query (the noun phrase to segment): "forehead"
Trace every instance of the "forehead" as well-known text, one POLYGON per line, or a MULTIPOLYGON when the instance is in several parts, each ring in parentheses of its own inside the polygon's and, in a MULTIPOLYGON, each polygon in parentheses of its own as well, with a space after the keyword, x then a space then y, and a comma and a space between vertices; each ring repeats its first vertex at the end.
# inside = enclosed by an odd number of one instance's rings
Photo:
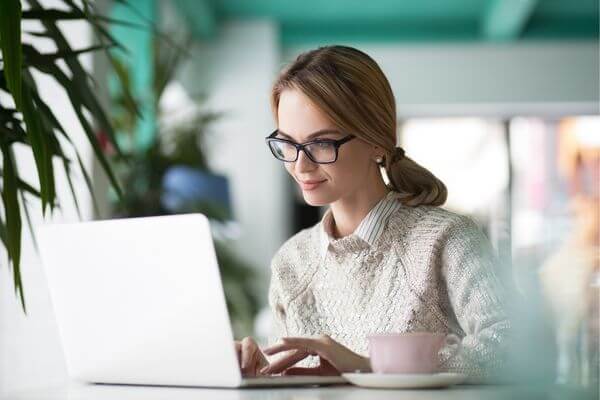
POLYGON ((301 91, 294 89, 286 89, 281 94, 278 109, 278 128, 297 141, 304 141, 309 135, 320 130, 327 129, 333 130, 337 128, 322 111, 305 95, 301 91))

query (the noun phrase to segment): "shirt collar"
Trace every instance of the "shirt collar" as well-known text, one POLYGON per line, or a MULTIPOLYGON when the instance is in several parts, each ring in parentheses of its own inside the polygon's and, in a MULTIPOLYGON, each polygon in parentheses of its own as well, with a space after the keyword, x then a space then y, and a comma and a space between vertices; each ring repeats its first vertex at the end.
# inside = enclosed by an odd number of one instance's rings
MULTIPOLYGON (((369 212, 363 219, 356 229, 351 235, 355 235, 372 246, 382 233, 386 222, 393 213, 401 207, 401 203, 398 199, 398 194, 394 191, 390 191, 387 195, 382 198, 369 212)), ((331 241, 334 240, 332 233, 333 221, 333 216, 329 207, 322 219, 321 224, 321 255, 324 257, 331 241)))

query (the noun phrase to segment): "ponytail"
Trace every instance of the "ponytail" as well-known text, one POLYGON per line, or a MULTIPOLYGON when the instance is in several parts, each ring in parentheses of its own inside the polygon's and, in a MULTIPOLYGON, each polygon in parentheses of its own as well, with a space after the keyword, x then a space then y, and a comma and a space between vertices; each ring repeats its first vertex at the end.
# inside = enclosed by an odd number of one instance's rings
POLYGON ((390 156, 386 157, 385 168, 394 190, 399 193, 399 197, 402 203, 409 206, 427 205, 436 206, 440 206, 444 204, 447 198, 447 189, 443 182, 436 177, 428 170, 404 154, 403 148, 395 148, 394 153, 390 156))

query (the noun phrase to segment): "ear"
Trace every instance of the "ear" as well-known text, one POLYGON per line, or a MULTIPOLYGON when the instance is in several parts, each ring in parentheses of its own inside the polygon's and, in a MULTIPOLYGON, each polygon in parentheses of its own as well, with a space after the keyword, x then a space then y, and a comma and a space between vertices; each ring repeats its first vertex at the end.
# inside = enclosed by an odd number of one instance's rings
POLYGON ((371 146, 371 158, 375 159, 377 157, 382 157, 386 154, 380 146, 372 145, 371 146))

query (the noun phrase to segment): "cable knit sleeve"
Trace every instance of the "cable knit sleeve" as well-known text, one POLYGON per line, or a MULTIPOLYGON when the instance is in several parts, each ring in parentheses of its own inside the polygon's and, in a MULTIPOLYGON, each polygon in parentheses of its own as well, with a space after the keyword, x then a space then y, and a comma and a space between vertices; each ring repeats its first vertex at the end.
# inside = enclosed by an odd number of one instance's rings
POLYGON ((475 381, 491 379, 497 375, 505 365, 507 354, 507 342, 510 326, 506 308, 506 296, 504 286, 498 279, 495 269, 499 267, 495 254, 488 240, 476 224, 470 218, 460 217, 458 223, 452 223, 447 232, 446 241, 441 251, 442 263, 442 277, 445 282, 450 304, 465 335, 462 339, 461 348, 458 352, 453 352, 453 346, 449 345, 441 350, 441 365, 443 370, 465 373, 475 381))
POLYGON ((269 288, 268 300, 273 320, 272 331, 269 336, 268 341, 269 344, 273 344, 282 337, 287 336, 286 321, 285 322, 286 315, 286 311, 283 303, 283 299, 281 293, 281 284, 279 275, 277 271, 277 266, 280 258, 278 253, 276 254, 271 263, 271 278, 269 288))

